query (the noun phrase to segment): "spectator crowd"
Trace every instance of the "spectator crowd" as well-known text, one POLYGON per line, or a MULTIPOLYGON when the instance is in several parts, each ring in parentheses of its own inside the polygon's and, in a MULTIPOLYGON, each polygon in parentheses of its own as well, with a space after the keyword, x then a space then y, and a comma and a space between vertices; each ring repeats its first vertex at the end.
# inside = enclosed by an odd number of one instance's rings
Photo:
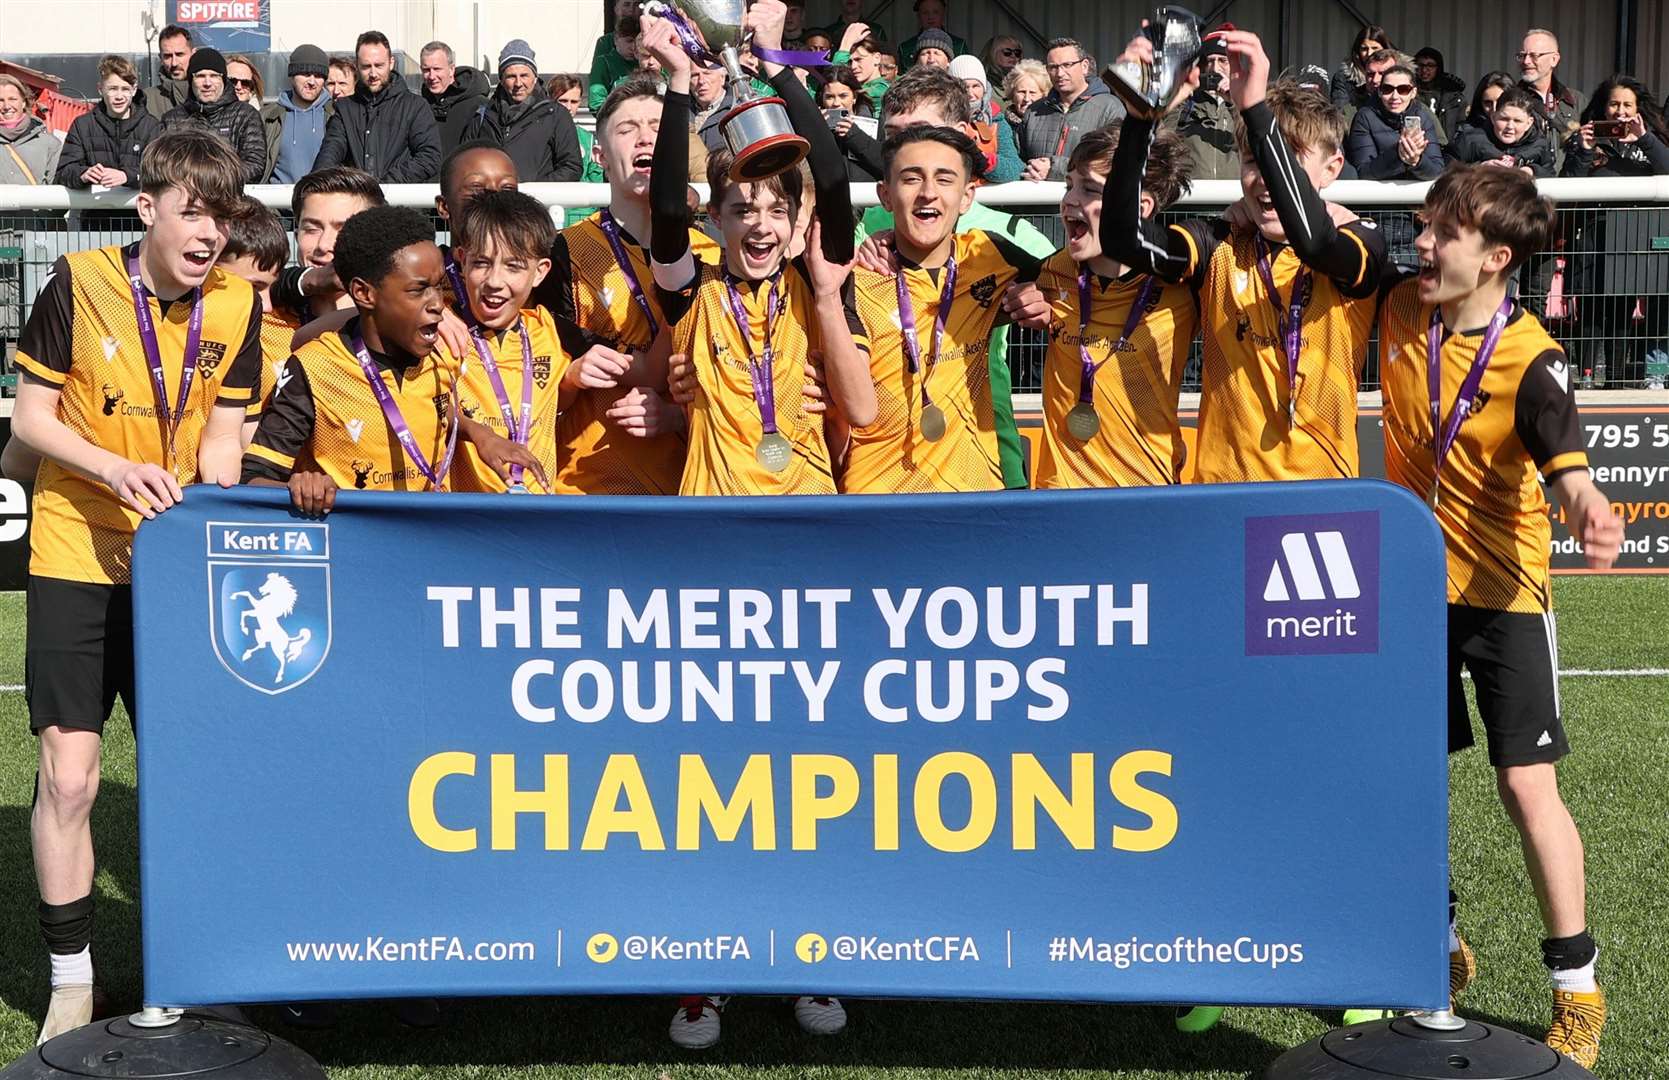
MULTIPOLYGON (((640 0, 613 0, 613 29, 596 41, 589 73, 540 76, 536 53, 524 39, 511 40, 498 53, 495 75, 457 62, 453 46, 438 40, 420 46, 411 83, 398 71, 400 51, 378 30, 361 34, 351 56, 331 56, 315 44, 302 44, 289 53, 285 84, 270 95, 253 60, 197 45, 184 27, 168 26, 158 38, 157 84, 143 87, 130 59, 108 55, 99 66, 98 101, 59 142, 33 112, 29 87, 6 75, 0 81, 0 182, 132 188, 140 152, 161 130, 190 125, 215 131, 237 150, 248 182, 294 183, 312 171, 337 165, 360 167, 383 182, 434 182, 443 156, 464 142, 491 141, 512 155, 524 181, 600 180, 589 131, 574 123, 582 108, 595 114, 612 88, 641 75, 662 79, 659 63, 641 46, 640 0)), ((1589 96, 1561 81, 1559 42, 1547 29, 1529 29, 1508 66, 1484 73, 1470 86, 1433 46, 1404 51, 1383 26, 1363 26, 1337 66, 1301 65, 1286 74, 1340 106, 1349 125, 1343 179, 1432 180, 1451 161, 1499 164, 1538 176, 1633 176, 1669 173, 1669 136, 1664 107, 1650 89, 1626 73, 1606 78, 1589 96)), ((1066 36, 1031 45, 1008 33, 992 36, 976 52, 953 29, 946 0, 915 0, 916 32, 897 46, 865 19, 863 0, 839 0, 829 25, 814 28, 798 0, 790 4, 789 48, 825 52, 828 63, 795 73, 821 107, 842 148, 851 181, 879 180, 882 165, 876 123, 882 97, 902 69, 944 67, 969 88, 973 135, 986 159, 985 181, 1059 180, 1082 135, 1122 118, 1125 110, 1083 44, 1066 36)), ((1233 179, 1241 175, 1227 60, 1220 43, 1207 46, 1198 84, 1166 121, 1185 141, 1198 179, 1233 179)), ((697 67, 694 78, 692 168, 724 145, 719 123, 734 103, 721 69, 697 67)), ((765 94, 757 62, 744 48, 741 60, 765 94)))

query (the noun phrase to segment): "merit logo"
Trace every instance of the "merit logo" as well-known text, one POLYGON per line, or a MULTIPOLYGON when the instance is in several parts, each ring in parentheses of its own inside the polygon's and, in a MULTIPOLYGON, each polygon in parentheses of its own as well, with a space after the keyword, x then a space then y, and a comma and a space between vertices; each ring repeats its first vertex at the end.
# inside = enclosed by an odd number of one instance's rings
POLYGON ((1304 655, 1370 653, 1378 652, 1379 578, 1380 542, 1378 512, 1247 518, 1245 537, 1245 649, 1247 655, 1304 655))

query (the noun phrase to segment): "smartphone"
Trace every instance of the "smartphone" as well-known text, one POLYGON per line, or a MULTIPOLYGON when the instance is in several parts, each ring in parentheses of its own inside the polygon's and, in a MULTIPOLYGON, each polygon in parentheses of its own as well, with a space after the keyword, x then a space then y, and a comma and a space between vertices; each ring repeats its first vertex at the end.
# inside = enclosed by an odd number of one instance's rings
POLYGON ((1407 115, 1405 114, 1403 118, 1403 128, 1407 131, 1417 131, 1421 130, 1422 126, 1420 117, 1416 115, 1407 115))
POLYGON ((1630 122, 1625 120, 1595 120, 1593 124, 1593 133, 1595 138, 1606 139, 1618 139, 1625 135, 1631 127, 1630 122))
POLYGON ((835 108, 823 109, 823 114, 828 125, 832 128, 844 119, 851 115, 849 110, 835 108))

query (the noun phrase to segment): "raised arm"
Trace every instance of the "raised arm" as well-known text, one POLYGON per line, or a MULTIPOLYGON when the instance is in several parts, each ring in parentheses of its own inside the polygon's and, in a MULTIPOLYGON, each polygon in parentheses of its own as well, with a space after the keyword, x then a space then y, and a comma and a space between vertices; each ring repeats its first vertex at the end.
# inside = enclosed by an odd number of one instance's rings
POLYGON ((652 221, 650 247, 655 278, 662 287, 673 290, 686 288, 694 278, 696 269, 689 245, 690 212, 686 199, 689 176, 688 160, 690 105, 689 95, 691 63, 670 24, 656 16, 643 16, 641 45, 659 60, 668 77, 668 84, 653 156, 649 191, 652 221))

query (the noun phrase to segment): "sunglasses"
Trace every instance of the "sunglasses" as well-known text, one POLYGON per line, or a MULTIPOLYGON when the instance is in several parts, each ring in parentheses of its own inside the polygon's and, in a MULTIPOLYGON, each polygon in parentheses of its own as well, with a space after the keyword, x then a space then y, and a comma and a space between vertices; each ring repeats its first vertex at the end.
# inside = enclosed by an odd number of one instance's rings
POLYGON ((247 89, 254 89, 254 80, 246 79, 233 78, 229 80, 232 86, 236 88, 247 89))
POLYGON ((1379 93, 1383 96, 1397 95, 1398 96, 1407 96, 1413 94, 1415 87, 1411 84, 1382 84, 1379 88, 1379 93))
POLYGON ((1008 57, 1019 58, 1023 56, 1023 50, 1019 48, 1005 48, 998 51, 1001 53, 999 54, 1008 57))

